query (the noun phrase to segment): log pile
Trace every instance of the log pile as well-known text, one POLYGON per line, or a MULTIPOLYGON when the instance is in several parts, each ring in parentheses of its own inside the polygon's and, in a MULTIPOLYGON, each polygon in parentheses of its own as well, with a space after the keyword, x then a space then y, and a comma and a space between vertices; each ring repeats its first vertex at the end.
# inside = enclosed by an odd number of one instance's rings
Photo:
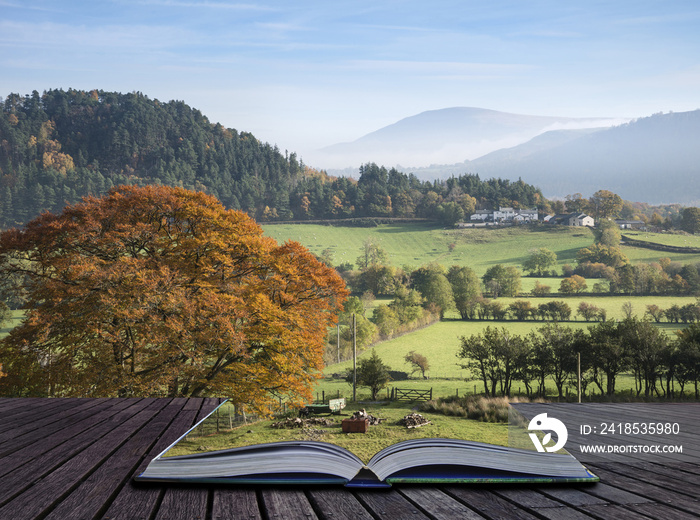
POLYGON ((303 418, 287 418, 282 421, 279 421, 271 424, 270 427, 278 429, 294 429, 296 428, 307 429, 314 426, 329 426, 334 424, 334 420, 329 418, 314 417, 302 419, 303 418))
POLYGON ((432 423, 420 414, 416 413, 411 413, 399 421, 399 424, 408 428, 416 428, 430 424, 432 423))

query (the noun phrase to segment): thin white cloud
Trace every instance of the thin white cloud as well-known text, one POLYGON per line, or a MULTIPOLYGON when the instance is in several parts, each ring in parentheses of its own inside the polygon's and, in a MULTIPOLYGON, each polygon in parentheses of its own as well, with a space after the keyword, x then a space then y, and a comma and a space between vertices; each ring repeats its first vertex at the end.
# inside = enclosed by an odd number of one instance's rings
POLYGON ((661 14, 622 18, 618 20, 614 20, 613 23, 619 25, 661 25, 681 23, 686 23, 690 21, 700 19, 700 11, 692 11, 688 12, 665 13, 661 14))
POLYGON ((147 0, 125 1, 122 0, 118 3, 123 3, 141 6, 145 5, 169 7, 178 7, 185 8, 229 10, 246 11, 273 11, 277 9, 271 7, 258 4, 250 3, 213 2, 209 1, 198 2, 194 1, 174 0, 147 0))
POLYGON ((4 7, 34 11, 51 12, 62 12, 62 11, 53 7, 49 7, 33 5, 25 2, 23 3, 4 0, 0 0, 0 7, 4 7))
POLYGON ((382 71, 389 73, 397 72, 406 73, 434 74, 480 75, 484 74, 495 75, 510 74, 533 69, 531 65, 519 64, 487 63, 453 62, 439 61, 382 60, 381 60, 354 60, 347 63, 352 68, 367 70, 382 71))
POLYGON ((132 49, 150 50, 167 48, 174 45, 179 45, 185 40, 189 44, 198 39, 197 35, 181 28, 129 25, 78 26, 47 22, 39 23, 0 21, 0 46, 7 46, 33 48, 42 48, 48 51, 54 50, 58 47, 75 49, 81 51, 92 51, 98 48, 111 48, 117 51, 132 49))

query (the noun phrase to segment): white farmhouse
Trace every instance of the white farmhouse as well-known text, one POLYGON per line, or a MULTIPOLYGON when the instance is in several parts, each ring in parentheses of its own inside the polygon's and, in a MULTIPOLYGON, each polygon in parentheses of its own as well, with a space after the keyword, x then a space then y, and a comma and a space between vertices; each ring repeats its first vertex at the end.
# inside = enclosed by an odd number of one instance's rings
POLYGON ((583 213, 571 213, 567 214, 555 215, 548 220, 548 223, 553 224, 572 226, 579 226, 594 227, 595 223, 594 218, 583 213))

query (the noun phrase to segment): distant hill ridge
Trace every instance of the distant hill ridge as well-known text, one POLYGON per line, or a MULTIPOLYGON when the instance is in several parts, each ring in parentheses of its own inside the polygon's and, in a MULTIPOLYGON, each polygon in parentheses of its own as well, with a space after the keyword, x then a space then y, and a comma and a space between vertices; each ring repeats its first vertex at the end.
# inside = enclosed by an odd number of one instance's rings
POLYGON ((536 138, 516 149, 506 150, 481 157, 466 164, 468 171, 476 171, 485 176, 513 175, 543 188, 546 197, 562 196, 576 192, 591 194, 601 188, 611 190, 627 200, 648 202, 653 204, 672 203, 694 204, 700 202, 700 110, 690 112, 659 114, 634 120, 625 124, 578 135, 570 135, 559 143, 542 147, 536 138))
POLYGON ((605 118, 582 118, 560 117, 515 114, 474 107, 455 107, 428 111, 406 118, 364 136, 352 142, 333 145, 320 150, 317 160, 326 167, 342 167, 368 160, 390 166, 401 165, 414 167, 432 164, 445 164, 450 161, 459 162, 476 158, 496 150, 521 144, 548 130, 604 127, 624 120, 605 118))
POLYGON ((94 90, 89 92, 71 89, 50 91, 24 96, 10 94, 0 106, 0 228, 25 222, 43 210, 60 211, 66 202, 73 203, 88 194, 99 195, 118 184, 163 184, 203 190, 215 196, 228 208, 242 208, 253 212, 267 204, 274 204, 280 213, 290 216, 288 188, 304 177, 305 167, 294 153, 283 155, 277 148, 257 140, 253 135, 211 123, 202 113, 180 101, 161 102, 139 93, 124 94, 94 90))
POLYGON ((281 153, 277 148, 261 142, 251 134, 210 122, 202 113, 180 101, 161 102, 137 92, 125 94, 98 90, 86 91, 69 89, 48 91, 24 96, 12 94, 0 103, 0 229, 24 223, 42 211, 60 212, 66 203, 75 203, 84 195, 100 195, 118 184, 165 184, 203 191, 215 196, 228 208, 241 209, 260 221, 375 218, 425 218, 447 222, 457 219, 477 204, 491 206, 503 201, 525 207, 546 203, 539 190, 523 182, 498 179, 482 180, 477 176, 462 175, 437 183, 422 181, 414 176, 368 163, 352 172, 355 179, 328 176, 325 172, 306 167, 295 153, 281 153))
POLYGON ((403 171, 412 172, 421 179, 432 180, 465 173, 478 174, 482 177, 518 178, 540 187, 546 197, 561 197, 578 192, 588 196, 599 189, 608 189, 621 195, 624 199, 655 204, 670 203, 700 203, 700 110, 676 113, 660 113, 632 120, 608 118, 584 119, 527 116, 474 108, 451 108, 426 112, 410 117, 371 133, 351 143, 343 143, 322 149, 318 157, 323 165, 344 164, 359 157, 389 165, 400 164, 403 171))

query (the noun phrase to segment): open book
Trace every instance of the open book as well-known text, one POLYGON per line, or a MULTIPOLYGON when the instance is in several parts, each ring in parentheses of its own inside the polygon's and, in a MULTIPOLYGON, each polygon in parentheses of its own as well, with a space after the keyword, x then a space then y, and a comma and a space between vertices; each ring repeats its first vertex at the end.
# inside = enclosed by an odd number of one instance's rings
POLYGON ((591 473, 572 456, 565 453, 542 453, 532 450, 500 446, 457 439, 435 438, 410 439, 393 444, 375 454, 366 464, 348 449, 327 442, 309 441, 282 441, 209 451, 204 447, 190 448, 188 453, 174 455, 177 447, 201 422, 153 459, 142 474, 136 477, 136 481, 177 482, 225 482, 247 484, 340 484, 352 487, 387 487, 394 483, 472 483, 483 482, 504 483, 596 482, 599 478, 591 473))

